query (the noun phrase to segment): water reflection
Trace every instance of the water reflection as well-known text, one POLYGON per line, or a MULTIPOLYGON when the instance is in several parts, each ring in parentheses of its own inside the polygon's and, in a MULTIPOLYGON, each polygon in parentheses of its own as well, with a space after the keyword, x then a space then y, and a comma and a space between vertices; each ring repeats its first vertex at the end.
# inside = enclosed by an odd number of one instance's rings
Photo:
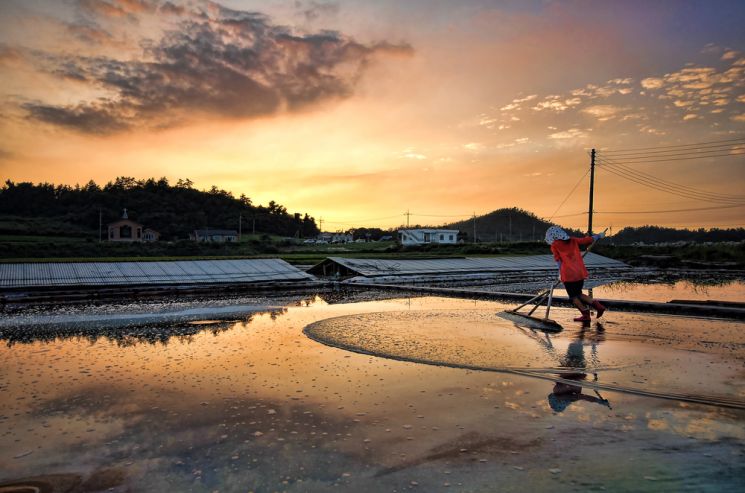
MULTIPOLYGON (((591 368, 597 368, 600 363, 598 357, 598 346, 605 341, 605 329, 601 323, 596 323, 594 331, 584 324, 567 347, 566 354, 559 358, 560 365, 567 370, 557 373, 565 381, 557 381, 547 398, 551 409, 557 412, 562 412, 572 403, 580 400, 604 405, 611 409, 610 402, 602 397, 598 391, 594 389, 597 397, 583 394, 583 388, 580 383, 588 378, 588 363, 585 354, 586 340, 590 346, 590 364, 591 368), (577 384, 568 383, 567 380, 577 382, 577 384)), ((593 371, 593 382, 598 382, 598 373, 593 371)))
POLYGON ((663 274, 641 280, 621 280, 594 287, 594 295, 601 297, 610 298, 665 302, 675 299, 699 300, 713 300, 733 302, 741 302, 745 297, 745 282, 742 278, 730 277, 712 277, 704 275, 693 278, 686 278, 674 277, 663 274))
MULTIPOLYGON (((550 406, 552 410, 558 413, 562 412, 571 404, 578 401, 583 401, 600 404, 606 406, 611 409, 610 401, 606 399, 596 390, 594 391, 598 397, 583 394, 583 387, 580 385, 574 385, 563 382, 556 382, 551 393, 547 398, 550 406)), ((565 378, 578 381, 586 380, 587 374, 576 374, 565 378)))
POLYGON ((49 343, 67 340, 83 341, 93 344, 100 340, 112 342, 121 347, 128 347, 144 344, 167 346, 173 340, 182 343, 191 343, 195 335, 204 332, 210 332, 214 335, 224 332, 240 324, 244 327, 250 324, 257 315, 268 315, 273 320, 288 312, 286 308, 273 308, 269 309, 256 309, 237 318, 231 317, 227 319, 200 319, 177 322, 171 321, 171 317, 166 317, 169 321, 162 323, 137 323, 137 318, 123 325, 118 318, 118 324, 106 324, 104 319, 93 325, 89 320, 83 321, 70 320, 57 323, 41 323, 37 325, 24 324, 0 326, 0 340, 4 341, 9 348, 17 344, 49 343))
MULTIPOLYGON (((572 403, 580 400, 604 405, 611 409, 610 402, 601 396, 597 389, 593 389, 597 397, 583 394, 582 382, 587 380, 590 370, 596 369, 601 365, 598 356, 598 346, 606 340, 604 325, 598 322, 592 330, 588 324, 583 324, 568 344, 564 354, 559 354, 554 346, 550 334, 544 331, 522 327, 516 324, 517 328, 540 345, 542 350, 549 354, 558 362, 561 369, 557 374, 562 380, 555 382, 552 392, 547 397, 551 409, 558 413, 562 412, 572 403), (590 347, 589 364, 585 351, 587 343, 590 347)), ((597 371, 592 371, 593 382, 598 382, 598 375, 597 371)))

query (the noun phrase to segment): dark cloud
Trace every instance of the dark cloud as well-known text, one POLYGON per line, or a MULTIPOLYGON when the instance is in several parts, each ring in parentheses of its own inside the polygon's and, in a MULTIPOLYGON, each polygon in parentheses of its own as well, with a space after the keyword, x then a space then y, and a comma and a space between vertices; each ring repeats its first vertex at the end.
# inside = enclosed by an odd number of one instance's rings
POLYGON ((62 107, 51 106, 38 103, 26 103, 22 107, 27 110, 30 117, 34 119, 85 133, 103 135, 127 130, 131 125, 122 116, 122 107, 111 103, 101 103, 62 107))
POLYGON ((168 1, 158 7, 158 12, 164 14, 180 16, 186 14, 186 9, 182 6, 178 6, 169 1, 168 1))
MULTIPOLYGON (((262 117, 282 111, 292 111, 333 99, 348 97, 369 61, 379 54, 410 54, 413 48, 404 44, 381 43, 366 45, 333 30, 306 35, 295 34, 289 28, 273 24, 269 18, 259 13, 233 10, 214 3, 207 3, 205 8, 181 17, 178 28, 165 32, 160 40, 143 43, 144 49, 142 60, 122 61, 104 57, 95 58, 47 56, 46 70, 63 78, 85 81, 97 88, 107 90, 110 99, 67 106, 53 106, 37 102, 24 105, 32 119, 79 130, 86 133, 105 134, 142 126, 151 127, 171 126, 201 116, 240 118, 262 117)), ((111 2, 84 0, 99 9, 105 3, 107 12, 118 9, 125 13, 135 12, 134 5, 155 9, 152 3, 134 0, 111 2)), ((159 8, 175 15, 183 13, 171 3, 163 3, 159 8)))
POLYGON ((337 15, 340 9, 338 3, 326 2, 317 2, 312 0, 306 3, 298 1, 294 4, 309 23, 322 17, 337 15))

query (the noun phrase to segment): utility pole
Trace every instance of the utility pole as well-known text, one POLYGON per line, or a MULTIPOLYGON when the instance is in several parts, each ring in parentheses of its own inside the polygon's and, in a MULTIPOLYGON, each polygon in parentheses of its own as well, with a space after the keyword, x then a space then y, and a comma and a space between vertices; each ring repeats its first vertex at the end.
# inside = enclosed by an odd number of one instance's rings
POLYGON ((410 220, 410 216, 411 214, 408 209, 404 215, 408 218, 407 219, 406 225, 407 229, 409 228, 410 220))
POLYGON ((256 227, 255 229, 256 223, 256 216, 255 213, 252 217, 252 234, 255 235, 256 231, 256 227))
POLYGON ((238 240, 240 243, 242 232, 242 213, 240 213, 239 216, 239 225, 238 236, 238 240))
POLYGON ((596 151, 594 148, 591 150, 590 177, 589 200, 588 219, 588 234, 591 235, 593 234, 593 210, 594 188, 595 161, 596 151))
POLYGON ((102 242, 102 210, 103 209, 99 208, 99 243, 102 242))
POLYGON ((473 243, 476 243, 476 215, 474 211, 473 216, 473 243))
POLYGON ((320 218, 319 223, 320 221, 320 232, 322 235, 323 231, 323 222, 324 222, 323 218, 320 218))

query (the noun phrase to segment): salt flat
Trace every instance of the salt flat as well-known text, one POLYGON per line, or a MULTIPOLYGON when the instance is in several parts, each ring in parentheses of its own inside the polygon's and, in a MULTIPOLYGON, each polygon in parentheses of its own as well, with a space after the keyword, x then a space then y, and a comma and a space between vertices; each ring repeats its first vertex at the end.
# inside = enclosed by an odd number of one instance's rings
POLYGON ((470 491, 708 491, 741 489, 745 483, 745 323, 609 311, 605 322, 584 327, 571 322, 572 310, 559 308, 551 312, 566 328, 560 334, 547 334, 514 325, 495 315, 509 306, 500 303, 431 297, 375 299, 355 292, 355 298, 310 296, 278 300, 208 300, 172 306, 174 312, 203 310, 203 320, 171 320, 153 327, 107 327, 105 313, 120 317, 127 307, 78 308, 80 315, 100 315, 101 331, 63 331, 51 338, 48 327, 25 339, 5 338, 0 357, 0 485, 34 477, 64 491, 470 491), (263 302, 268 309, 236 315, 222 306, 256 306, 263 302), (229 312, 232 318, 222 321, 220 312, 229 312))

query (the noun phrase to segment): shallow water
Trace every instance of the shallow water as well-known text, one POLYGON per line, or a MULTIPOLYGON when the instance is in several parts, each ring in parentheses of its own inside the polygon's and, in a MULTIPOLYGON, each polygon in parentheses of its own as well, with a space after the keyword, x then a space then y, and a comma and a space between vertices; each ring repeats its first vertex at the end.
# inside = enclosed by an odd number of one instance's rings
POLYGON ((306 327, 305 332, 315 340, 352 351, 405 361, 485 371, 505 372, 547 378, 561 377, 564 384, 575 384, 596 389, 606 389, 689 402, 706 403, 745 410, 745 383, 740 362, 745 356, 745 337, 741 334, 743 323, 667 316, 655 321, 655 333, 670 333, 667 338, 652 340, 651 331, 638 327, 646 319, 627 313, 609 315, 610 320, 586 325, 565 323, 568 328, 560 333, 536 330, 533 323, 528 325, 499 318, 490 310, 432 310, 425 312, 390 312, 359 314, 322 320, 306 327))
POLYGON ((557 336, 522 328, 495 316, 506 304, 429 297, 346 303, 343 297, 284 300, 216 300, 159 306, 67 308, 61 313, 6 314, 1 321, 0 376, 0 484, 37 475, 70 491, 403 491, 493 491, 496 483, 502 491, 668 491, 741 490, 745 479, 745 411, 719 404, 743 401, 745 331, 742 323, 609 312, 603 328, 572 325, 572 310, 556 309, 554 317, 567 327, 557 336), (325 327, 369 355, 329 346, 306 337, 304 327, 325 327), (714 406, 674 399, 674 394, 704 395, 714 406), (160 318, 138 325, 136 315, 158 311, 160 318), (652 389, 673 399, 636 394, 633 389, 652 389), (413 355, 424 363, 395 360, 413 355), (185 309, 202 318, 182 318, 185 309), (85 324, 75 324, 75 316, 88 317, 85 324), (469 365, 499 372, 463 369, 469 365), (508 367, 525 373, 501 372, 508 367))
MULTIPOLYGON (((679 279, 666 282, 646 283, 638 282, 618 282, 603 285, 593 288, 593 295, 602 298, 662 302, 667 302, 675 299, 682 300, 713 300, 745 303, 745 281, 737 279, 704 282, 690 279, 684 280, 679 279)), ((562 289, 556 290, 557 294, 566 294, 562 289)))

